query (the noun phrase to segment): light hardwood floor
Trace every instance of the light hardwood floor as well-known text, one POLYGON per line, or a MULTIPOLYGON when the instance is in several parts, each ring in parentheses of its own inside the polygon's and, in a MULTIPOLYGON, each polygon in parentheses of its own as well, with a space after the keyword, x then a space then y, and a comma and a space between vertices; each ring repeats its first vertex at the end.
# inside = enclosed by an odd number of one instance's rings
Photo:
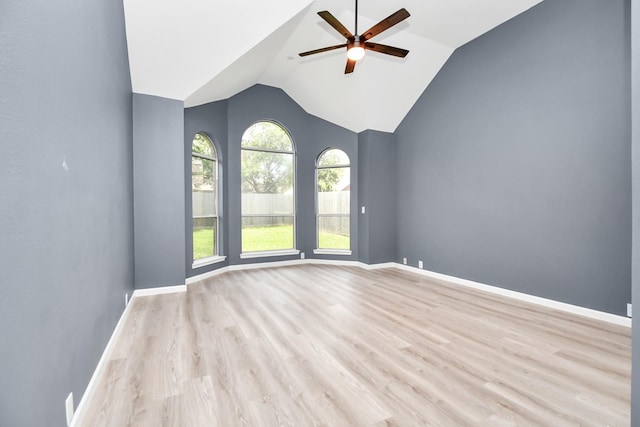
POLYGON ((425 278, 394 268, 372 271, 351 267, 304 265, 231 272, 188 286, 188 292, 136 298, 94 394, 78 426, 344 426, 629 426, 631 329, 425 278))

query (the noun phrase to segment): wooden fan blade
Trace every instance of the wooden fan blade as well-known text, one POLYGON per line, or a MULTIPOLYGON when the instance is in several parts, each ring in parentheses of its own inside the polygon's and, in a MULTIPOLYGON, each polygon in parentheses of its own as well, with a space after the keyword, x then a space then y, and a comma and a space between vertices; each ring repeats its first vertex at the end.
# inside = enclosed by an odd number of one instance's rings
POLYGON ((391 27, 399 23, 404 20, 410 16, 409 12, 403 8, 393 14, 379 22, 361 35, 361 40, 367 40, 377 35, 391 27))
POLYGON ((347 44, 343 44, 341 45, 337 45, 318 49, 299 53, 299 56, 304 57, 306 56, 324 52, 347 47, 347 44))
POLYGON ((335 29, 347 39, 353 38, 353 34, 342 24, 328 11, 321 11, 317 13, 321 17, 335 29))
POLYGON ((365 42, 364 47, 365 49, 374 51, 390 55, 404 58, 409 52, 408 50, 381 44, 368 42, 365 42))
POLYGON ((345 70, 345 74, 348 74, 353 72, 357 61, 349 59, 348 58, 345 70))

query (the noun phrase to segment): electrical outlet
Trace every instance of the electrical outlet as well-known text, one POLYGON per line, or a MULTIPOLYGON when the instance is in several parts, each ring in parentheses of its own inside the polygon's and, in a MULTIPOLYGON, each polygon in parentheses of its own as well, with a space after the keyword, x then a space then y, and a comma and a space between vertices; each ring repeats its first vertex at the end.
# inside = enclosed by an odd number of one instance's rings
POLYGON ((129 302, 129 298, 128 293, 125 293, 125 307, 127 307, 129 302))
POLYGON ((300 257, 303 261, 305 258, 305 253, 303 252, 300 253, 300 257))
POLYGON ((74 412, 73 393, 70 393, 65 401, 66 418, 67 422, 67 426, 70 426, 73 418, 74 412))
POLYGON ((406 265, 407 265, 407 258, 405 257, 403 257, 403 264, 406 265))
POLYGON ((418 267, 421 269, 423 269, 423 261, 419 260, 421 261, 418 261, 418 267))
POLYGON ((627 317, 632 317, 632 304, 628 303, 627 306, 627 317))

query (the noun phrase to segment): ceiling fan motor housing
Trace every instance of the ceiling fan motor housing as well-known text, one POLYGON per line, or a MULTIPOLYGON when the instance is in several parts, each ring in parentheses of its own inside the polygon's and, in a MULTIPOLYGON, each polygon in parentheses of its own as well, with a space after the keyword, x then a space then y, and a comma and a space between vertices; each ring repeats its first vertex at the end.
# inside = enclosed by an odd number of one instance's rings
POLYGON ((360 47, 364 48, 364 42, 362 42, 360 36, 358 35, 354 35, 352 39, 348 42, 348 44, 347 48, 350 49, 356 47, 360 47))

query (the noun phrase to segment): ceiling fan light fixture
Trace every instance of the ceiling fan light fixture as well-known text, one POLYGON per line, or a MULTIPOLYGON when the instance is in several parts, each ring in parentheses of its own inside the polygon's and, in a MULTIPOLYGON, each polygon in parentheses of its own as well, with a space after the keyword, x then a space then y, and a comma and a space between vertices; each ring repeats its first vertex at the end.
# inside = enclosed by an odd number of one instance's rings
POLYGON ((353 46, 348 49, 347 54, 348 58, 352 60, 357 61, 363 58, 365 54, 365 50, 363 47, 359 46, 353 46))
POLYGON ((359 35, 354 35, 352 41, 348 43, 347 57, 351 60, 357 61, 363 58, 365 54, 364 43, 360 39, 359 35))

